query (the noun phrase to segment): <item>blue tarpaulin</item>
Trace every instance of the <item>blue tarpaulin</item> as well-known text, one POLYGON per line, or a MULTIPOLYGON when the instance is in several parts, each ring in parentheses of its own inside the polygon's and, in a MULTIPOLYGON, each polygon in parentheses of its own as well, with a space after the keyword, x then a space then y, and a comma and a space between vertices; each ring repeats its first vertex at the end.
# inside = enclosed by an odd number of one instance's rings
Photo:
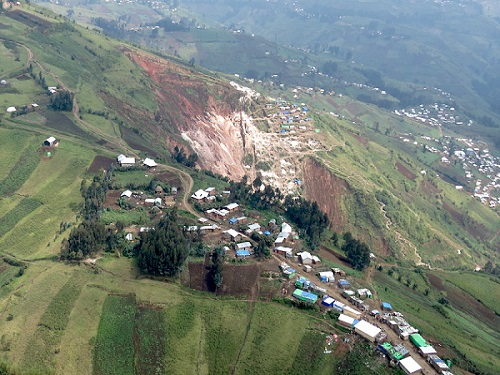
POLYGON ((386 302, 382 302, 382 308, 386 310, 392 310, 392 307, 390 303, 386 302))
POLYGON ((250 251, 248 250, 237 250, 236 253, 237 257, 245 257, 250 256, 250 251))

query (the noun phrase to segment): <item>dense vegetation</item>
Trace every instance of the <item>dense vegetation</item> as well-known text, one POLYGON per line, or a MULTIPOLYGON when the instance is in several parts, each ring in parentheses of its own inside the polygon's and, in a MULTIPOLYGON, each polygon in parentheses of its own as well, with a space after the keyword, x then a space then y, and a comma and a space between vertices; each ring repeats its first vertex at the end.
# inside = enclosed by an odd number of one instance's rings
POLYGON ((370 250, 368 246, 363 242, 353 238, 351 232, 345 232, 343 238, 344 236, 344 244, 342 245, 342 249, 345 253, 351 264, 354 268, 358 270, 362 270, 368 266, 370 262, 370 250))
POLYGON ((72 111, 73 107, 74 94, 66 90, 62 90, 55 93, 51 96, 50 102, 50 106, 53 110, 58 111, 72 111))
POLYGON ((208 288, 212 291, 217 292, 218 288, 222 285, 223 277, 223 266, 225 258, 225 251, 222 247, 218 247, 213 250, 211 257, 211 262, 209 267, 209 271, 207 274, 207 284, 208 288))
POLYGON ((73 259, 80 260, 96 254, 100 251, 109 251, 112 247, 114 239, 114 233, 102 223, 96 220, 86 220, 71 230, 69 238, 63 242, 60 256, 64 259, 73 259))
POLYGON ((154 228, 143 235, 137 248, 138 264, 142 271, 149 274, 161 276, 174 276, 180 271, 190 252, 192 241, 190 237, 182 230, 178 219, 177 208, 168 211, 165 215, 154 228))
POLYGON ((293 197, 288 194, 282 202, 283 195, 278 188, 273 188, 267 185, 261 190, 262 182, 258 176, 250 185, 248 182, 248 177, 244 176, 240 182, 230 181, 230 200, 246 204, 254 209, 261 210, 275 209, 280 210, 284 210, 289 220, 297 226, 305 237, 310 247, 314 249, 319 245, 322 234, 329 225, 329 220, 327 215, 320 210, 317 202, 311 202, 301 197, 293 197))

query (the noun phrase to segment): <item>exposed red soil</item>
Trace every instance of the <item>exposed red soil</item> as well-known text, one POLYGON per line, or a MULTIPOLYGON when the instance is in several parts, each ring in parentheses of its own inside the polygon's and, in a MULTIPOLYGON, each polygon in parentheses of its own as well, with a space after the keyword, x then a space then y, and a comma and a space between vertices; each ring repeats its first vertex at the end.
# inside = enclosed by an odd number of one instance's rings
MULTIPOLYGON (((257 284, 260 274, 260 268, 258 264, 244 265, 237 265, 225 264, 223 268, 223 278, 222 285, 217 292, 218 295, 245 296, 252 296, 256 294, 257 290, 257 284)), ((193 263, 189 263, 189 271, 190 277, 189 284, 192 289, 204 291, 208 291, 206 283, 206 277, 208 270, 205 263, 193 263)))
MULTIPOLYGON (((233 110, 228 102, 222 101, 216 101, 208 90, 208 86, 202 79, 209 78, 195 74, 188 69, 167 60, 161 60, 150 55, 130 51, 125 51, 129 58, 144 69, 144 70, 158 86, 155 91, 159 102, 165 104, 158 109, 158 115, 163 116, 168 119, 180 129, 186 129, 193 118, 205 116, 207 112, 214 110, 223 115, 228 115, 233 110), (168 106, 164 105, 168 102, 168 106)), ((222 97, 230 96, 231 86, 213 81, 213 90, 222 97)))
POLYGON ((398 171, 399 172, 408 179, 413 180, 415 180, 416 176, 414 173, 409 170, 409 169, 399 162, 396 162, 396 167, 398 171))
POLYGON ((459 309, 483 322, 495 331, 500 325, 500 318, 491 310, 466 293, 456 287, 444 282, 437 276, 433 274, 428 274, 427 276, 432 286, 438 290, 446 292, 446 297, 455 308, 459 309))
POLYGON ((342 207, 342 201, 345 195, 349 194, 349 187, 346 181, 332 174, 328 169, 312 158, 309 158, 304 161, 303 166, 304 190, 306 198, 317 202, 321 210, 327 214, 333 228, 344 228, 347 224, 348 218, 342 207))
POLYGON ((106 156, 100 155, 96 155, 92 163, 89 167, 87 171, 87 173, 95 173, 103 169, 108 171, 109 166, 115 161, 114 159, 106 156))
MULTIPOLYGON (((151 78, 155 85, 151 89, 155 92, 158 108, 156 113, 145 115, 121 102, 116 104, 124 109, 123 114, 130 123, 140 123, 147 128, 147 132, 153 132, 158 139, 163 139, 168 148, 171 149, 189 144, 191 150, 187 149, 186 154, 195 152, 199 155, 198 166, 235 179, 240 179, 245 173, 242 162, 244 155, 251 150, 250 145, 244 145, 242 125, 238 119, 241 93, 229 85, 209 76, 194 72, 189 68, 154 56, 124 48, 123 52, 151 78)), ((126 140, 129 144, 134 139, 126 140)))

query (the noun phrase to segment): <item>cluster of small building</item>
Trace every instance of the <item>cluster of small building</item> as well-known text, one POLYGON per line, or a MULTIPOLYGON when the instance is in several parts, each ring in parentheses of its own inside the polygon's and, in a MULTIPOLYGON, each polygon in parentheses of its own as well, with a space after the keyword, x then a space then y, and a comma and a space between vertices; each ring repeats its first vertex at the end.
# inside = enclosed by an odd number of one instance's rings
MULTIPOLYGON (((495 208, 500 202, 500 196, 498 192, 500 188, 500 159, 492 155, 481 141, 481 149, 473 140, 459 138, 455 140, 465 145, 464 148, 457 149, 457 147, 451 145, 452 141, 451 137, 446 136, 441 140, 425 136, 420 136, 424 141, 433 142, 438 146, 422 143, 424 148, 428 152, 433 153, 441 156, 441 163, 447 165, 453 163, 460 163, 464 171, 464 177, 468 184, 473 184, 468 188, 473 191, 473 196, 491 208, 495 208), (479 175, 482 177, 473 182, 475 175, 479 175)), ((411 142, 412 134, 404 134, 398 138, 407 143, 411 142)), ((464 190, 464 185, 455 185, 456 190, 464 190)), ((420 171, 423 175, 427 173, 426 171, 420 171)), ((418 145, 417 140, 412 143, 418 145)))
POLYGON ((128 157, 123 154, 120 154, 117 158, 116 160, 120 167, 130 167, 138 165, 142 165, 147 167, 149 168, 153 168, 157 166, 157 163, 152 159, 147 157, 141 161, 140 159, 136 161, 136 158, 132 157, 128 157))
POLYGON ((394 113, 399 116, 404 116, 431 126, 442 126, 446 124, 464 125, 471 126, 474 122, 471 120, 464 122, 456 112, 456 109, 451 105, 440 103, 435 103, 425 106, 422 103, 419 107, 406 109, 395 110, 394 113))
POLYGON ((266 104, 266 109, 274 109, 278 112, 268 114, 267 118, 275 124, 279 124, 280 128, 278 132, 284 134, 288 132, 292 134, 299 130, 304 131, 308 129, 307 124, 312 122, 312 119, 308 116, 309 110, 305 103, 297 104, 287 102, 280 99, 266 104))
MULTIPOLYGON (((408 374, 413 374, 421 372, 422 370, 421 366, 411 357, 409 351, 402 344, 395 346, 388 342, 381 343, 383 344, 378 344, 377 348, 384 354, 388 356, 390 360, 395 363, 399 363, 400 367, 408 374)), ((438 373, 446 375, 453 375, 449 370, 452 362, 443 360, 436 354, 436 350, 426 342, 424 338, 419 333, 414 334, 410 335, 410 340, 417 350, 418 352, 438 373)))
MULTIPOLYGON (((362 317, 367 312, 377 320, 391 327, 403 341, 409 340, 416 348, 422 357, 426 359, 432 367, 442 374, 452 375, 449 371, 450 364, 440 359, 435 349, 424 340, 417 329, 410 325, 399 312, 393 312, 391 304, 387 302, 381 302, 382 313, 378 310, 371 310, 368 301, 373 298, 372 292, 366 288, 352 289, 350 283, 345 277, 345 272, 338 268, 332 268, 331 271, 321 271, 316 274, 322 283, 332 283, 336 282, 342 294, 354 307, 349 306, 345 303, 326 294, 326 290, 303 276, 299 276, 294 284, 296 288, 291 296, 306 303, 315 304, 321 299, 321 306, 326 309, 334 309, 340 313, 338 320, 339 325, 353 330, 358 335, 371 342, 376 343, 379 350, 390 359, 393 365, 398 365, 407 374, 417 374, 424 370, 415 359, 411 357, 409 350, 402 343, 394 346, 387 341, 388 335, 379 325, 370 323, 362 317)), ((296 270, 286 263, 282 261, 280 268, 284 276, 290 279, 296 275, 296 270)), ((302 253, 297 254, 298 260, 309 262, 309 256, 302 253)), ((308 272, 311 270, 309 265, 303 264, 304 270, 308 272)))

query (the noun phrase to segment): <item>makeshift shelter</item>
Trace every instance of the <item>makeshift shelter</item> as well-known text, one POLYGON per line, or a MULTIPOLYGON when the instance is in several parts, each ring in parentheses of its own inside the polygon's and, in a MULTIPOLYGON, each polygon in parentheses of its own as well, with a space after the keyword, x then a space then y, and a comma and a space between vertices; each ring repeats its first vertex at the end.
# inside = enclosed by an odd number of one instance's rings
POLYGON ((56 141, 56 138, 52 136, 48 138, 43 142, 43 146, 49 147, 53 146, 56 141))
POLYGON ((344 306, 343 309, 343 313, 352 317, 356 319, 360 319, 362 315, 363 314, 359 311, 354 309, 349 306, 344 306))
POLYGON ((302 301, 314 304, 318 300, 318 296, 312 293, 307 292, 300 289, 296 289, 293 293, 293 296, 298 299, 302 301))
POLYGON ((244 242, 236 244, 237 251, 238 250, 250 250, 252 247, 251 243, 247 241, 248 242, 244 242))
POLYGON ((117 157, 117 161, 122 167, 135 165, 135 158, 131 157, 126 157, 125 155, 121 154, 117 157))
POLYGON ((423 357, 427 357, 430 355, 437 354, 437 352, 433 346, 428 345, 428 346, 419 347, 418 351, 423 357))
POLYGON ((294 285, 297 287, 301 288, 303 289, 308 288, 313 284, 309 280, 301 276, 296 281, 294 285))
POLYGON ((399 361, 399 365, 403 371, 407 374, 414 374, 419 373, 422 371, 422 367, 410 356, 408 357, 403 359, 399 361))
POLYGON ((285 256, 286 257, 291 258, 293 254, 293 249, 288 247, 278 246, 274 248, 274 252, 285 256))
POLYGON ((376 337, 381 331, 381 329, 364 320, 361 320, 357 323, 356 323, 354 327, 357 334, 371 342, 374 342, 376 337))
POLYGON ((426 341, 420 334, 416 333, 411 335, 410 335, 409 339, 416 347, 421 348, 419 347, 424 347, 428 345, 426 341))
POLYGON ((154 159, 149 158, 145 158, 143 162, 144 165, 150 168, 158 166, 157 165, 157 164, 154 160, 154 159))
POLYGON ((428 356, 427 360, 431 365, 434 369, 440 373, 449 369, 449 367, 440 357, 435 354, 433 354, 428 356))
POLYGON ((340 279, 338 282, 338 286, 343 289, 348 289, 350 287, 350 283, 346 280, 344 279, 340 279))
POLYGON ((132 191, 130 190, 125 190, 125 191, 121 193, 121 197, 125 197, 130 198, 132 195, 132 191))
POLYGON ((300 258, 302 263, 305 265, 311 265, 313 261, 312 262, 312 257, 310 253, 306 251, 305 251, 297 253, 297 254, 300 258))
POLYGON ((322 282, 334 282, 335 280, 334 275, 332 271, 326 271, 322 272, 319 272, 318 276, 322 282))
POLYGON ((249 257, 251 255, 249 250, 236 250, 236 255, 238 258, 242 258, 249 257))
POLYGON ((350 328, 351 328, 355 321, 355 319, 349 316, 344 314, 340 314, 338 319, 338 323, 343 326, 350 328))
POLYGON ((329 296, 324 296, 324 298, 322 300, 321 304, 328 307, 332 307, 335 301, 335 299, 329 296))
POLYGON ((386 302, 382 302, 382 309, 387 311, 391 311, 392 309, 392 307, 390 303, 386 302))
POLYGON ((201 200, 206 199, 209 195, 207 192, 201 189, 200 189, 191 195, 191 199, 192 198, 196 200, 201 200))
POLYGON ((345 306, 345 304, 337 300, 336 300, 333 305, 333 307, 337 310, 341 312, 343 312, 343 310, 345 306))

